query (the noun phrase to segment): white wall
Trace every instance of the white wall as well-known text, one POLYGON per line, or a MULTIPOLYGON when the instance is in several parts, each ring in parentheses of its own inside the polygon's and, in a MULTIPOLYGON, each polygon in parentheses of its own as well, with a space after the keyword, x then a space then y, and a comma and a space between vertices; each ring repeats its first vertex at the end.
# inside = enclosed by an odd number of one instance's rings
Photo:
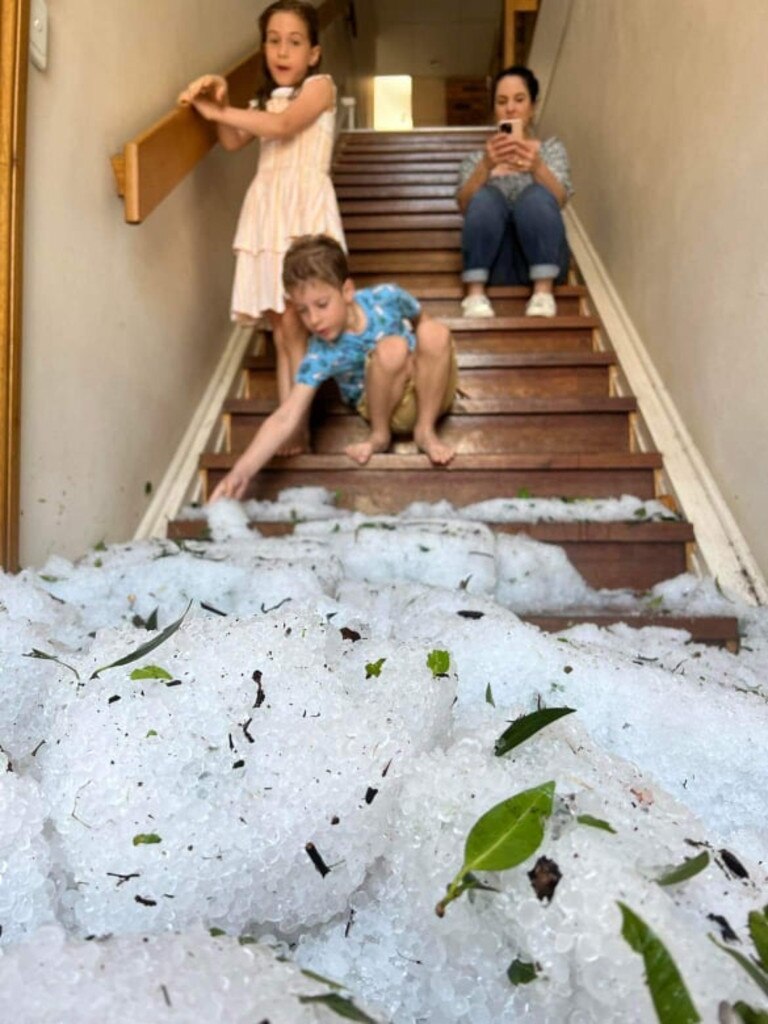
POLYGON ((647 0, 635 3, 600 0, 547 0, 542 13, 556 19, 555 6, 571 8, 543 114, 542 134, 559 134, 569 146, 577 194, 573 204, 647 347, 654 364, 748 542, 763 573, 768 573, 768 536, 763 523, 768 503, 768 407, 764 395, 768 372, 768 148, 764 114, 768 92, 768 23, 765 0, 741 0, 735 8, 715 0, 647 0))
MULTIPOLYGON (((140 227, 124 224, 108 158, 171 107, 179 90, 197 73, 227 68, 258 46, 256 18, 267 2, 248 0, 173 0, 106 3, 101 0, 50 0, 50 66, 44 74, 30 68, 28 111, 22 409, 21 562, 38 565, 52 551, 74 557, 99 540, 127 540, 150 502, 144 485, 159 483, 209 378, 229 331, 228 308, 232 268, 231 241, 240 202, 257 162, 255 146, 233 155, 216 149, 140 227)), ((332 59, 324 65, 340 79, 346 74, 343 29, 334 24, 327 32, 332 59)))

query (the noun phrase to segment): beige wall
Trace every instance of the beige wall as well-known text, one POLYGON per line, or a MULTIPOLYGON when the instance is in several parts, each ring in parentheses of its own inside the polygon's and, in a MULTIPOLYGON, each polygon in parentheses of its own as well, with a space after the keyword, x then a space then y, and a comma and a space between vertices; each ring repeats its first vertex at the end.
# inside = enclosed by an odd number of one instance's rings
POLYGON ((768 364, 768 139, 764 109, 768 95, 768 23, 765 0, 742 0, 735 6, 711 0, 645 0, 635 3, 600 0, 546 0, 554 22, 556 6, 570 10, 543 117, 543 134, 560 134, 569 148, 577 193, 574 205, 632 318, 661 377, 764 573, 768 572, 768 537, 764 519, 768 506, 768 403, 765 399, 768 364))
POLYGON ((444 126, 446 122, 446 84, 444 78, 424 76, 414 76, 412 84, 412 114, 414 127, 444 126))
MULTIPOLYGON (((232 268, 231 241, 240 202, 258 157, 254 146, 234 155, 215 150, 142 226, 125 226, 108 159, 127 140, 171 107, 180 88, 195 74, 227 67, 257 46, 256 16, 267 3, 242 0, 105 3, 101 0, 50 0, 50 66, 44 74, 30 68, 29 91, 22 404, 21 564, 38 564, 52 551, 75 557, 94 542, 130 539, 149 501, 144 485, 157 486, 201 396, 229 333, 228 306, 232 268)), ((326 34, 329 52, 325 67, 342 82, 348 71, 344 26, 333 24, 326 34)))

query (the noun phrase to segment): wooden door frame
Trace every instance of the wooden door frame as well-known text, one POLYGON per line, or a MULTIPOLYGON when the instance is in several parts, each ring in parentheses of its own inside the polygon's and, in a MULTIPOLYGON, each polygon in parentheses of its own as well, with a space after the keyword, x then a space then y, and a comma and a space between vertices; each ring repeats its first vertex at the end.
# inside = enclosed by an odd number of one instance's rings
POLYGON ((29 31, 29 0, 0 0, 0 567, 16 572, 19 562, 21 352, 24 185, 24 161, 29 31))

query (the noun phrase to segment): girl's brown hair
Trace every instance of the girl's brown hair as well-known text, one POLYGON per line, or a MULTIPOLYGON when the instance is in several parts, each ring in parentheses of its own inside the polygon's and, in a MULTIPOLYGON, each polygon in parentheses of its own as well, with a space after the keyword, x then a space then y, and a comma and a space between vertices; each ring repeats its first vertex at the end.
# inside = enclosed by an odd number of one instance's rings
MULTIPOLYGON (((293 13, 303 21, 307 30, 310 46, 319 46, 319 21, 317 8, 306 0, 276 0, 260 14, 258 21, 260 35, 263 82, 257 94, 260 106, 264 106, 272 91, 277 85, 270 73, 267 65, 264 49, 269 21, 274 14, 284 12, 293 13)), ((319 69, 320 61, 312 69, 319 69)))

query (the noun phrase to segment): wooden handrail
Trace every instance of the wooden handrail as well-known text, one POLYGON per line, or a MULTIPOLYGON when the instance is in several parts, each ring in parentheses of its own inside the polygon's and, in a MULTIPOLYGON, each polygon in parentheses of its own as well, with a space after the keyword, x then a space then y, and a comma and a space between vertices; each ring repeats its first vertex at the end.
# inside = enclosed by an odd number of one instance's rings
MULTIPOLYGON (((124 200, 125 222, 132 224, 141 224, 157 206, 186 176, 217 142, 216 126, 205 121, 190 107, 176 107, 145 131, 125 144, 122 152, 111 158, 118 193, 124 200)), ((260 56, 258 50, 226 73, 231 103, 236 106, 245 106, 258 90, 262 74, 260 56)), ((350 0, 325 0, 318 8, 320 26, 323 30, 339 15, 349 16, 350 0)))
MULTIPOLYGON (((124 146, 123 152, 112 157, 111 161, 116 180, 118 195, 124 198, 124 210, 126 223, 140 224, 215 145, 217 138, 215 125, 202 119, 191 107, 177 107, 124 146)), ((261 72, 259 52, 248 57, 226 74, 232 105, 245 106, 256 91, 261 72)))

